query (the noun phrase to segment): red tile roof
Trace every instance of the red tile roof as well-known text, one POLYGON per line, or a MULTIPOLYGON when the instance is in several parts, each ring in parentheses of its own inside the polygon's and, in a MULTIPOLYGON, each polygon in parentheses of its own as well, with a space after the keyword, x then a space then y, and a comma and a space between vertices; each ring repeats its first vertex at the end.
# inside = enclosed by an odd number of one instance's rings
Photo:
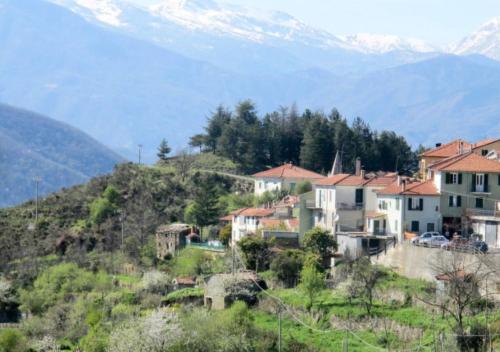
POLYGON ((500 140, 499 138, 492 138, 488 139, 481 141, 478 142, 473 145, 473 149, 475 149, 480 148, 485 146, 496 142, 500 140))
POLYGON ((441 171, 446 171, 479 172, 483 172, 500 173, 500 164, 496 161, 483 157, 471 152, 465 153, 449 159, 443 162, 433 164, 429 168, 441 171))
POLYGON ((351 186, 364 186, 377 187, 386 186, 392 183, 396 179, 397 175, 396 173, 390 173, 383 176, 376 176, 373 174, 363 177, 354 175, 346 174, 338 174, 324 179, 319 181, 315 182, 316 185, 328 185, 351 186))
POLYGON ((408 181, 404 189, 402 185, 398 184, 398 181, 394 182, 387 187, 377 192, 378 194, 385 195, 411 195, 434 196, 438 196, 440 195, 432 180, 429 180, 424 182, 418 181, 408 181))
POLYGON ((313 180, 320 179, 324 178, 324 176, 319 174, 312 171, 307 170, 289 163, 281 166, 257 173, 253 175, 254 177, 269 178, 279 178, 302 179, 309 179, 313 180))
POLYGON ((315 182, 316 185, 336 185, 337 183, 350 176, 349 174, 338 174, 330 177, 325 178, 321 180, 315 182))
POLYGON ((462 150, 469 150, 472 146, 471 144, 461 139, 458 139, 427 151, 421 154, 421 156, 426 157, 439 157, 444 158, 452 156, 458 154, 460 151, 460 146, 462 143, 462 150))
POLYGON ((274 209, 258 208, 244 208, 242 209, 237 210, 239 211, 235 211, 233 215, 238 216, 247 216, 262 217, 266 217, 271 215, 274 213, 274 209))
POLYGON ((180 285, 196 285, 196 277, 177 277, 176 279, 175 277, 175 282, 180 285))

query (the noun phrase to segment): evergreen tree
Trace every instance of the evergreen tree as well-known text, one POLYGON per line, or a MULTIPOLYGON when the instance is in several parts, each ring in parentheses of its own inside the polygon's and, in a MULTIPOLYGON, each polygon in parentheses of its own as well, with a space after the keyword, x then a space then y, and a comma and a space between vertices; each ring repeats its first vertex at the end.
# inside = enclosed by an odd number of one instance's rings
POLYGON ((157 155, 160 161, 166 161, 168 158, 168 154, 170 154, 171 150, 171 149, 168 145, 167 141, 164 138, 161 142, 159 148, 158 146, 158 151, 157 155))
POLYGON ((329 125, 327 119, 323 116, 318 114, 311 119, 311 120, 308 124, 305 131, 300 154, 301 167, 319 172, 325 171, 330 169, 333 158, 333 153, 329 125))
POLYGON ((192 179, 193 190, 192 191, 193 195, 191 204, 187 207, 185 215, 185 220, 199 227, 201 232, 203 227, 216 224, 220 215, 219 200, 220 191, 218 188, 218 183, 215 178, 218 176, 208 175, 203 175, 197 172, 192 179))
POLYGON ((220 105, 208 120, 207 127, 205 128, 206 132, 206 137, 204 142, 208 150, 215 152, 217 148, 218 140, 222 135, 225 129, 229 124, 231 120, 231 113, 221 105, 220 105))

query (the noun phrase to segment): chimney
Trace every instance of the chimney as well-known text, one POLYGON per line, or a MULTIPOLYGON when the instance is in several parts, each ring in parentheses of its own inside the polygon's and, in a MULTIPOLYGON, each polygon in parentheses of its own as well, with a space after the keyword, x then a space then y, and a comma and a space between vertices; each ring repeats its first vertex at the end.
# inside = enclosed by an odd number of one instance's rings
POLYGON ((443 144, 441 143, 436 143, 435 146, 437 148, 441 146, 443 144))
POLYGON ((401 184, 402 179, 401 181, 401 177, 399 174, 397 177, 397 185, 400 186, 401 186, 402 182, 401 184))
POLYGON ((363 169, 361 169, 360 175, 363 180, 365 177, 365 170, 363 169))
POLYGON ((402 191, 405 192, 406 188, 406 180, 403 180, 402 183, 402 191))
POLYGON ((462 141, 460 141, 459 144, 459 149, 458 153, 461 154, 463 154, 464 150, 464 146, 462 141))
POLYGON ((361 161, 359 157, 357 159, 356 157, 355 168, 355 174, 356 176, 360 176, 361 174, 361 161))

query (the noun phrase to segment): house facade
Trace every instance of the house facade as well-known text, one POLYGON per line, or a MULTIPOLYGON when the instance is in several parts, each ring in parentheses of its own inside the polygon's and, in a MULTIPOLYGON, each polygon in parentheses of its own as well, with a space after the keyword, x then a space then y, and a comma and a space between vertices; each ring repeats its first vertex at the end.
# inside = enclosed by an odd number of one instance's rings
POLYGON ((377 192, 378 210, 367 215, 367 225, 368 232, 375 234, 390 234, 396 236, 399 241, 404 241, 404 232, 408 231, 419 234, 428 231, 439 231, 441 226, 440 199, 440 194, 432 181, 427 181, 423 182, 409 179, 404 179, 400 177, 389 186, 377 192))
POLYGON ((293 191, 299 182, 306 181, 313 182, 324 178, 324 176, 319 174, 299 167, 290 163, 278 167, 257 173, 253 175, 254 179, 254 192, 256 196, 259 196, 266 192, 271 192, 286 189, 293 191))
POLYGON ((434 184, 441 194, 440 206, 443 219, 443 232, 453 233, 458 232, 463 234, 478 233, 491 246, 500 247, 500 165, 498 161, 488 159, 473 152, 468 152, 444 160, 431 166, 429 172, 429 177, 432 177, 434 184))
POLYGON ((231 213, 232 219, 232 244, 236 243, 248 235, 252 234, 256 234, 257 230, 262 226, 261 222, 264 218, 271 217, 274 213, 274 209, 256 208, 244 208, 239 210, 238 210, 231 213))
POLYGON ((379 176, 374 174, 365 174, 362 170, 353 175, 347 174, 338 174, 319 181, 314 184, 314 192, 315 198, 313 216, 313 221, 314 225, 325 229, 334 234, 338 231, 364 231, 364 220, 366 213, 374 211, 377 207, 377 191, 382 189, 395 180, 396 174, 391 174, 379 176))

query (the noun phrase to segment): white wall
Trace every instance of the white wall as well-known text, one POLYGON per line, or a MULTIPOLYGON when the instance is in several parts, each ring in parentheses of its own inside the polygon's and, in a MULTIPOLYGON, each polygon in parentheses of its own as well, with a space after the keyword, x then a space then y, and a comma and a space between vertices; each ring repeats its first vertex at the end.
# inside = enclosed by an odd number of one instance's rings
POLYGON ((258 222, 259 224, 259 218, 253 217, 237 216, 233 216, 232 225, 232 242, 235 243, 239 242, 241 239, 249 234, 255 234, 259 227, 258 222))
MULTIPOLYGON (((381 213, 386 214, 386 232, 397 236, 398 240, 402 241, 404 232, 403 229, 403 197, 396 195, 380 195, 377 200, 377 209, 376 211, 381 213), (386 206, 386 209, 381 208, 381 202, 385 202, 386 206)), ((374 231, 373 226, 370 230, 370 232, 374 231)))
POLYGON ((255 181, 254 193, 257 197, 261 195, 267 191, 271 192, 275 190, 280 190, 282 187, 282 180, 279 178, 256 178, 255 181))
POLYGON ((434 223, 434 231, 441 231, 441 215, 439 207, 440 205, 440 196, 414 196, 416 197, 405 196, 405 217, 404 221, 408 228, 408 230, 411 230, 411 221, 419 221, 419 233, 427 232, 427 223, 434 223), (408 210, 408 198, 414 198, 413 203, 418 202, 419 197, 424 199, 424 207, 423 211, 408 210))
POLYGON ((334 225, 335 227, 334 219, 336 212, 336 188, 333 186, 315 186, 315 206, 318 208, 315 212, 314 221, 314 225, 325 229, 333 233, 335 232, 334 225), (320 221, 320 214, 322 215, 320 221))

